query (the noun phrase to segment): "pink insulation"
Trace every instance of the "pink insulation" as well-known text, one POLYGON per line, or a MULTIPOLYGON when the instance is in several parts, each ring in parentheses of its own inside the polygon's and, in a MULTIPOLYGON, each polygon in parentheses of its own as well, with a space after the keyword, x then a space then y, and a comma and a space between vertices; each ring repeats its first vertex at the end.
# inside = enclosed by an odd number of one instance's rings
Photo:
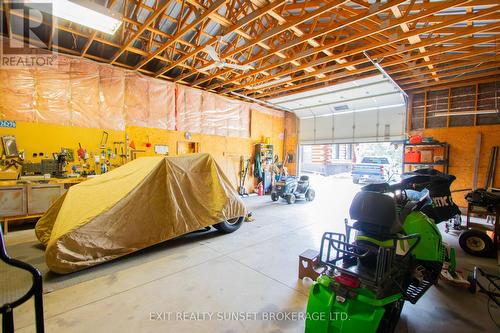
POLYGON ((125 95, 125 104, 126 124, 133 126, 147 127, 148 123, 149 115, 148 86, 148 79, 135 72, 126 72, 125 95))
POLYGON ((189 131, 197 133, 202 133, 201 129, 202 121, 202 106, 204 109, 202 93, 204 93, 200 90, 178 85, 177 85, 177 118, 176 116, 177 124, 177 129, 181 131, 189 131))
POLYGON ((172 130, 175 129, 175 103, 174 84, 169 82, 149 79, 148 94, 149 117, 147 127, 172 130))
POLYGON ((249 124, 250 120, 248 104, 233 100, 208 92, 188 87, 177 85, 177 126, 179 130, 212 135, 230 136, 239 137, 249 137, 249 124))
POLYGON ((0 69, 0 118, 4 119, 31 122, 38 122, 85 127, 124 130, 126 125, 173 130, 190 131, 194 133, 238 137, 249 137, 250 117, 249 104, 204 91, 145 76, 138 73, 80 58, 58 55, 58 67, 27 69, 0 69))
POLYGON ((99 102, 100 123, 99 127, 120 130, 125 130, 125 115, 124 111, 125 95, 125 72, 119 68, 107 65, 99 65, 100 91, 99 102))
POLYGON ((70 63, 71 115, 71 124, 75 126, 84 127, 99 128, 101 125, 99 102, 99 92, 100 88, 99 67, 98 63, 77 59, 72 59, 70 63))
POLYGON ((47 123, 66 125, 71 125, 71 101, 70 62, 64 60, 68 59, 61 57, 60 62, 57 68, 39 68, 34 70, 35 76, 35 107, 37 111, 37 121, 47 123))
POLYGON ((32 70, 27 69, 25 70, 0 70, 0 116, 2 119, 17 120, 31 122, 36 121, 36 114, 34 102, 35 80, 32 70))

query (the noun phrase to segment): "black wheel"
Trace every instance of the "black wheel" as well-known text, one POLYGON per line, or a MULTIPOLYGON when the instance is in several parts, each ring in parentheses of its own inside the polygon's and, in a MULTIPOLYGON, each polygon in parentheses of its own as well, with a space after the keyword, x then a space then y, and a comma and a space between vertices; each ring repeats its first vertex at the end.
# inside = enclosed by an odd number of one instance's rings
POLYGON ((293 194, 289 194, 286 196, 286 200, 288 204, 291 204, 295 203, 296 199, 295 195, 293 194))
POLYGON ((352 179, 352 180, 354 184, 359 184, 359 179, 355 178, 352 179))
POLYGON ((278 201, 279 197, 278 193, 274 192, 272 192, 271 194, 271 198, 273 202, 278 201))
POLYGON ((239 229, 244 221, 244 217, 242 216, 243 217, 238 217, 224 221, 214 225, 212 226, 215 228, 219 231, 223 233, 231 233, 239 229))
POLYGON ((310 188, 309 188, 306 193, 305 196, 307 201, 313 201, 315 197, 315 193, 314 189, 310 188))
POLYGON ((485 232, 478 230, 471 229, 465 231, 460 235, 459 239, 459 243, 462 249, 469 254, 481 257, 486 257, 490 256, 494 251, 494 245, 492 240, 485 232))
POLYGON ((376 333, 391 333, 395 332, 396 327, 400 317, 404 305, 405 299, 400 299, 397 301, 392 303, 385 306, 386 310, 381 320, 378 328, 376 333))

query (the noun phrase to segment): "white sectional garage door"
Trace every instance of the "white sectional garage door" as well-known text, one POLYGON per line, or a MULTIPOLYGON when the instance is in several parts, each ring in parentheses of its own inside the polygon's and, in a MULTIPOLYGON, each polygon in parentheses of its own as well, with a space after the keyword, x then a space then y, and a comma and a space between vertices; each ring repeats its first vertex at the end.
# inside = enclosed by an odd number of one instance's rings
POLYGON ((275 99, 270 101, 291 110, 300 118, 300 144, 318 144, 356 142, 398 141, 404 139, 406 106, 404 97, 392 83, 381 75, 377 75, 363 80, 359 80, 275 99))

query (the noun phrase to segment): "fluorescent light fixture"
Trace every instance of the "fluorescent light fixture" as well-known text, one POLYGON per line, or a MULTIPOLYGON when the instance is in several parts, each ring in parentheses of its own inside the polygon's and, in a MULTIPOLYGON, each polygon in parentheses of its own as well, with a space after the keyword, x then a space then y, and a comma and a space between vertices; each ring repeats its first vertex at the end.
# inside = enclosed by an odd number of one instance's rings
MULTIPOLYGON (((326 114, 304 117, 299 117, 302 119, 325 117, 347 114, 364 112, 394 108, 399 107, 404 107, 407 105, 405 104, 395 104, 391 105, 387 105, 383 106, 373 107, 358 109, 354 109, 338 112, 334 112, 326 114)), ((335 110, 335 105, 334 108, 335 110)))
POLYGON ((25 0, 26 5, 37 3, 52 3, 52 12, 47 14, 60 18, 112 35, 118 30, 122 23, 122 15, 112 11, 105 7, 90 1, 86 0, 25 0))
POLYGON ((235 92, 231 92, 231 94, 232 94, 239 97, 244 98, 253 102, 259 103, 275 108, 280 109, 284 111, 292 112, 293 111, 289 109, 273 103, 261 100, 254 98, 241 94, 235 92))
POLYGON ((427 117, 437 117, 456 116, 476 115, 489 114, 499 114, 499 110, 491 109, 493 110, 481 110, 473 111, 455 112, 451 112, 441 113, 429 116, 427 117))
POLYGON ((254 86, 250 89, 256 90, 254 89, 260 89, 276 84, 291 80, 291 76, 287 75, 289 76, 281 77, 283 78, 273 80, 256 86, 254 86))

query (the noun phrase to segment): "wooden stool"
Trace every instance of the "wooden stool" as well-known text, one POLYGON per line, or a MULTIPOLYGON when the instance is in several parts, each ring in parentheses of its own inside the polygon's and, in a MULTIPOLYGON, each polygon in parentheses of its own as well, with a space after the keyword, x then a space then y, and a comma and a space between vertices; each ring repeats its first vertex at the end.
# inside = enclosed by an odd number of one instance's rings
POLYGON ((319 252, 315 250, 309 249, 299 255, 299 279, 303 279, 304 277, 308 277, 314 280, 322 273, 323 269, 316 270, 316 268, 319 262, 319 252))

